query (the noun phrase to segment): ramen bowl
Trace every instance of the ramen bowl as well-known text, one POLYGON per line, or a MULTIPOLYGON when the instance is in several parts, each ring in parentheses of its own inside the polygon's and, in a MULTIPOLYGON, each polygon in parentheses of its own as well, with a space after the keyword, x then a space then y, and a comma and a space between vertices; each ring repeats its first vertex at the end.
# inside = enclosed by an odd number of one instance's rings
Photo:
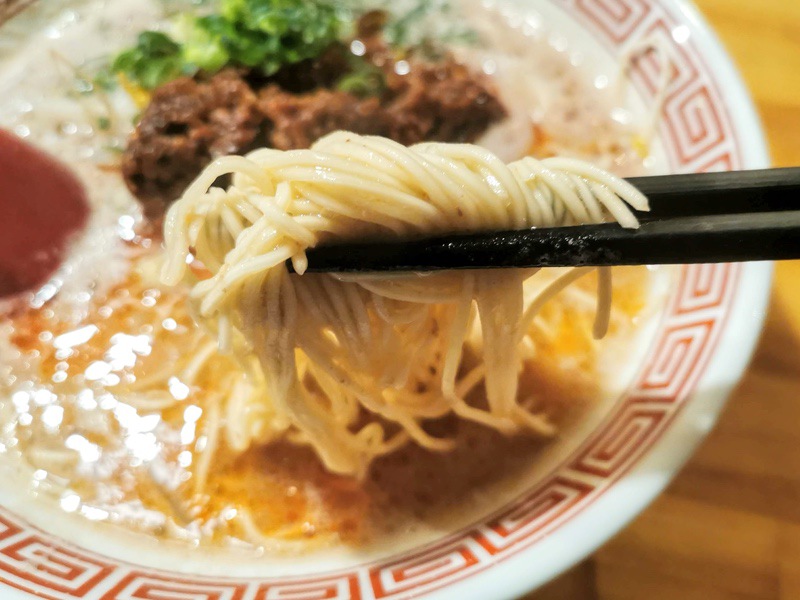
MULTIPOLYGON (((640 512, 663 489, 713 425, 727 397, 745 370, 762 326, 768 299, 772 267, 764 263, 678 266, 664 275, 658 291, 661 308, 627 347, 615 349, 616 364, 609 366, 607 392, 577 424, 561 432, 520 480, 486 503, 480 513, 460 515, 452 523, 363 548, 337 548, 290 557, 224 555, 164 543, 128 532, 111 533, 101 524, 66 516, 57 506, 32 500, 12 486, 15 474, 5 472, 0 497, 0 596, 5 599, 42 598, 264 600, 272 599, 513 598, 536 588, 587 556, 640 512)), ((572 60, 593 73, 600 88, 619 77, 621 58, 637 40, 658 49, 634 62, 629 73, 635 103, 658 108, 657 137, 650 157, 655 171, 694 172, 767 167, 769 160, 760 124, 742 81, 714 35, 693 5, 682 0, 522 0, 492 5, 509 16, 509 27, 534 27, 543 22, 555 33, 549 43, 569 50, 572 60), (662 69, 669 68, 669 83, 660 102, 662 69)))

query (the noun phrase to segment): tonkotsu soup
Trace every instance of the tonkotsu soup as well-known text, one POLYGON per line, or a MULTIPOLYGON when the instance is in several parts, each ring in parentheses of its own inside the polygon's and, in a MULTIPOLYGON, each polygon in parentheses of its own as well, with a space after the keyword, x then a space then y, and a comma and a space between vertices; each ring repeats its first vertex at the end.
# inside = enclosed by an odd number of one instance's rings
MULTIPOLYGON (((610 394, 607 383, 661 306, 666 269, 616 268, 611 281, 613 299, 605 338, 596 340, 596 295, 607 274, 587 271, 542 305, 521 333, 514 371, 514 408, 527 424, 493 425, 483 357, 486 329, 471 298, 454 381, 463 412, 440 408, 452 306, 431 301, 412 336, 407 330, 419 315, 404 305, 365 296, 364 320, 416 341, 399 349, 381 397, 398 411, 373 410, 349 396, 350 384, 315 370, 311 349, 293 351, 293 375, 321 409, 335 415, 344 434, 374 450, 355 468, 333 464, 306 430, 281 411, 249 340, 219 344, 222 325, 203 323, 193 288, 215 273, 218 266, 196 260, 199 250, 187 248, 188 275, 169 287, 162 282, 164 215, 186 187, 218 158, 268 148, 290 158, 340 129, 401 143, 476 144, 508 163, 527 156, 580 158, 622 177, 647 171, 647 118, 624 105, 610 83, 594 76, 561 35, 536 18, 490 4, 354 6, 348 11, 301 2, 294 22, 275 12, 280 44, 266 45, 255 29, 233 45, 219 31, 242 31, 247 9, 272 6, 267 1, 204 3, 118 2, 44 3, 1 27, 10 42, 0 49, 0 126, 63 161, 82 182, 91 209, 87 225, 72 236, 61 261, 41 285, 7 289, 0 305, 0 445, 3 468, 28 485, 25 493, 83 519, 181 544, 256 554, 298 552, 337 544, 364 547, 467 522, 517 491, 556 439, 578 433, 585 418, 610 394), (404 425, 397 411, 412 415, 404 425)), ((521 311, 569 274, 554 268, 519 278, 521 311)), ((365 362, 388 348, 361 331, 365 362)), ((321 330, 325 343, 342 346, 346 333, 321 330)), ((237 176, 218 179, 211 194, 221 194, 237 176)), ((335 297, 323 279, 314 298, 335 297)), ((239 228, 230 214, 222 221, 239 228)))

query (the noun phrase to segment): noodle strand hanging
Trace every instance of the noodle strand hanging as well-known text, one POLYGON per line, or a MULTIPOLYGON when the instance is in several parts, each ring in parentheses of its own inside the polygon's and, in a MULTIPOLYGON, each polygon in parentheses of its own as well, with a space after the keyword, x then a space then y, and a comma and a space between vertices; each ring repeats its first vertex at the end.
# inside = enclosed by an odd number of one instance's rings
MULTIPOLYGON (((212 163, 170 209, 165 226, 167 258, 161 278, 173 286, 191 274, 186 262, 196 261, 211 273, 207 279, 195 279, 190 297, 196 318, 249 368, 248 355, 256 354, 264 378, 259 394, 238 394, 236 405, 226 407, 226 432, 238 448, 265 441, 253 436, 289 435, 292 441, 311 445, 331 471, 362 476, 373 459, 410 441, 435 451, 450 450, 453 441, 431 435, 424 421, 451 413, 510 434, 525 430, 548 435, 553 429, 544 416, 533 414, 521 406, 516 384, 523 364, 522 339, 544 303, 591 269, 570 270, 533 300, 524 301, 523 284, 536 270, 449 272, 427 275, 303 275, 306 250, 319 244, 341 240, 482 230, 573 225, 612 218, 628 228, 639 225, 630 207, 646 211, 648 201, 628 183, 594 166, 572 159, 525 159, 506 165, 488 151, 471 145, 427 143, 407 148, 388 139, 337 132, 318 141, 311 149, 291 151, 258 150, 245 157, 226 157, 212 163), (270 422, 258 424, 240 422, 244 402, 265 404, 270 422), (486 404, 470 402, 466 392, 484 383, 486 404), (212 186, 219 177, 232 174, 232 183, 225 191, 212 186), (290 259, 298 274, 290 275, 283 264, 290 259), (465 365, 464 356, 468 346, 475 364, 465 365)), ((595 335, 602 336, 607 329, 611 289, 609 269, 600 272, 595 335)))

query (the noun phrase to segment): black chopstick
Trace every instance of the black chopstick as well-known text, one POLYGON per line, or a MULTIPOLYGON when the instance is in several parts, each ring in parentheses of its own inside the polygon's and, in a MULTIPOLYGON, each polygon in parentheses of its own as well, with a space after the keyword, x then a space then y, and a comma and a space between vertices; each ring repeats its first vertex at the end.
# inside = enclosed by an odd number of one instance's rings
POLYGON ((800 167, 713 173, 698 173, 630 178, 626 180, 648 197, 650 204, 650 212, 636 212, 636 216, 642 221, 687 216, 783 211, 800 209, 800 167))
POLYGON ((627 180, 648 196, 652 208, 650 213, 636 212, 642 223, 639 229, 625 229, 614 223, 446 236, 424 239, 352 243, 317 247, 308 251, 309 272, 386 272, 554 266, 601 266, 643 264, 674 264, 795 259, 800 257, 800 168, 704 174, 678 175, 634 178, 627 180))

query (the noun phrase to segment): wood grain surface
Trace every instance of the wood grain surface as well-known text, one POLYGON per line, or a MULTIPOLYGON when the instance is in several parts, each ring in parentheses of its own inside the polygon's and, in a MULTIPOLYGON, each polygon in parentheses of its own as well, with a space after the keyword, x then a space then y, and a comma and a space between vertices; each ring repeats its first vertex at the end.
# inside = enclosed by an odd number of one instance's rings
MULTIPOLYGON (((717 426, 669 488, 650 508, 591 558, 525 600, 778 600, 800 600, 800 262, 778 264, 768 320, 752 366, 728 405, 717 426)), ((757 104, 769 137, 775 166, 800 166, 800 2, 796 0, 696 0, 739 66, 757 104)))

